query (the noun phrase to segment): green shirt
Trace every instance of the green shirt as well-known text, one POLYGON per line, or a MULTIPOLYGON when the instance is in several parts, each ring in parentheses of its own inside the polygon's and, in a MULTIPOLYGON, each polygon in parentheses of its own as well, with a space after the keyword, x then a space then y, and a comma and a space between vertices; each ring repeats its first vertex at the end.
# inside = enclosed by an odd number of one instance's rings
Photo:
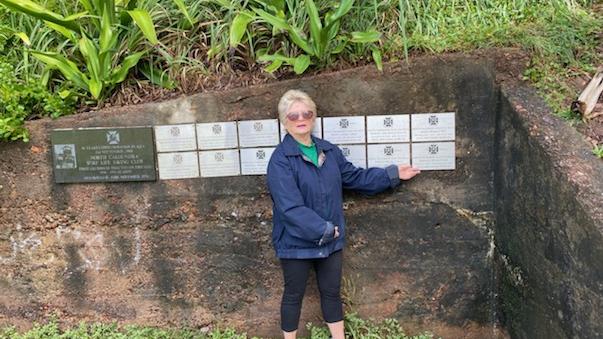
POLYGON ((318 155, 316 146, 313 141, 311 145, 312 146, 307 146, 301 143, 297 142, 299 147, 303 154, 304 155, 311 160, 313 164, 315 164, 318 168, 318 155))

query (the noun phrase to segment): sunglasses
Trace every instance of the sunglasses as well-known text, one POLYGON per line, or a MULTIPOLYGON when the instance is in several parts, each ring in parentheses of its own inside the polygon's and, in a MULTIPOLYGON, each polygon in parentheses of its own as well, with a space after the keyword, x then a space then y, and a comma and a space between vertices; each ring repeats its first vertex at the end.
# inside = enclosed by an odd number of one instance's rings
POLYGON ((306 111, 304 112, 294 112, 287 114, 287 119, 291 121, 296 121, 298 120, 300 116, 305 120, 310 119, 314 116, 314 112, 310 111, 306 111))

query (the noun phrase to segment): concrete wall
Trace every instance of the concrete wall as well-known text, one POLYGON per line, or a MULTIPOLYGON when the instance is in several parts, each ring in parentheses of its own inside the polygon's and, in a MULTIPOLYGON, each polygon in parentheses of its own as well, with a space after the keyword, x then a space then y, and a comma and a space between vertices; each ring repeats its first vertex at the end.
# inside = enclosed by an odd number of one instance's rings
MULTIPOLYGON (((67 323, 82 320, 115 320, 126 323, 204 326, 218 322, 233 325, 254 335, 277 336, 282 276, 270 244, 271 204, 263 176, 255 176, 132 183, 54 185, 49 150, 49 130, 63 127, 126 126, 233 120, 275 117, 278 98, 288 88, 302 88, 316 99, 319 114, 327 116, 457 111, 457 170, 453 172, 427 172, 396 190, 370 198, 352 194, 346 194, 346 214, 349 226, 344 269, 347 310, 356 310, 363 316, 399 318, 410 332, 429 329, 445 337, 466 336, 480 338, 497 332, 494 328, 493 272, 489 252, 492 215, 492 156, 496 95, 490 62, 452 57, 448 60, 429 59, 409 65, 394 64, 382 74, 368 68, 223 92, 202 94, 167 102, 87 113, 54 121, 42 120, 28 124, 32 131, 30 144, 1 144, 0 219, 0 323, 26 325, 57 311, 67 323)), ((315 282, 310 283, 302 320, 320 322, 320 311, 315 282)))
POLYGON ((501 311, 507 328, 513 338, 599 338, 603 337, 603 229, 603 163, 590 154, 590 146, 566 123, 550 115, 543 103, 533 92, 525 88, 508 85, 504 87, 501 108, 497 121, 497 140, 495 169, 496 227, 496 243, 500 268, 498 285, 501 311))

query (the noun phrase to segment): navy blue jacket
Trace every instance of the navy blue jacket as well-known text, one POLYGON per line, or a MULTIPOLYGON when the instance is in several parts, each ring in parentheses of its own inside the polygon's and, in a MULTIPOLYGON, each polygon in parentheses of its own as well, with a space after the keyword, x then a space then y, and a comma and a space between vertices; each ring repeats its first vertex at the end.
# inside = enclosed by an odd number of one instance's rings
POLYGON ((343 248, 345 236, 345 223, 342 206, 343 188, 370 195, 395 187, 400 183, 397 165, 392 165, 385 169, 379 168, 361 169, 347 161, 338 147, 325 140, 312 137, 319 155, 319 166, 314 165, 308 158, 303 155, 296 141, 288 133, 272 154, 267 171, 267 181, 273 204, 273 226, 272 239, 277 257, 293 259, 318 258, 328 257, 332 253, 343 248), (339 226, 340 237, 334 239, 334 226, 339 226))

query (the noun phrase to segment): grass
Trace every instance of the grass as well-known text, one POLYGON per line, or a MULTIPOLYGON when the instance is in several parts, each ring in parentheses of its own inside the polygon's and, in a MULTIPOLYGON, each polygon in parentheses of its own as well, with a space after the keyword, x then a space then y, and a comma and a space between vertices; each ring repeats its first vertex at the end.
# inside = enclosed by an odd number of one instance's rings
MULTIPOLYGON (((135 326, 118 327, 115 323, 109 324, 95 323, 91 324, 81 323, 75 327, 62 329, 57 320, 55 319, 43 325, 37 324, 29 331, 20 332, 13 328, 0 329, 0 339, 108 339, 233 339, 258 338, 250 337, 245 333, 240 333, 231 328, 224 329, 218 328, 201 330, 189 328, 182 328, 176 329, 135 326)), ((397 321, 390 318, 380 322, 362 319, 355 314, 346 314, 346 338, 359 339, 433 339, 433 335, 427 332, 413 336, 406 335, 397 321)), ((307 328, 310 335, 307 339, 329 339, 329 333, 327 327, 308 324, 307 328)))

